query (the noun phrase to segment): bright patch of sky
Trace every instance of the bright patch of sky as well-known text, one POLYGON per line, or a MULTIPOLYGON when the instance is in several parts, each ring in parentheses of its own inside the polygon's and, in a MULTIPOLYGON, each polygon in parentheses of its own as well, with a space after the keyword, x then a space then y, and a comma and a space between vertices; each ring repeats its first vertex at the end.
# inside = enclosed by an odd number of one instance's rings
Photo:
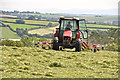
POLYGON ((104 10, 109 9, 116 9, 118 8, 118 4, 119 0, 0 0, 0 10, 19 10, 26 11, 24 10, 30 11, 28 10, 33 11, 39 11, 48 12, 46 11, 51 12, 61 12, 58 10, 82 10, 86 9, 84 10, 92 10, 103 9, 101 10, 106 9, 104 10))

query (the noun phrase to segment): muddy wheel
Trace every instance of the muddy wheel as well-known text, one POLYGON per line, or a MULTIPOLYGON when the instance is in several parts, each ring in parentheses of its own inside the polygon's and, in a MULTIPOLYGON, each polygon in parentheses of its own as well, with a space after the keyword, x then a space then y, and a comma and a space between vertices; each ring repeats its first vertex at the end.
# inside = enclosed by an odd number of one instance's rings
POLYGON ((97 50, 95 46, 94 51, 95 53, 97 50))
POLYGON ((59 46, 57 42, 57 41, 54 40, 53 43, 53 49, 55 50, 59 50, 59 46))
POLYGON ((60 49, 61 50, 63 50, 61 46, 60 49))
POLYGON ((100 51, 100 49, 97 49, 97 51, 100 51))
POLYGON ((104 50, 104 47, 102 47, 102 50, 104 50))
POLYGON ((80 52, 81 50, 81 45, 80 41, 77 41, 76 44, 75 48, 76 50, 74 51, 80 52))

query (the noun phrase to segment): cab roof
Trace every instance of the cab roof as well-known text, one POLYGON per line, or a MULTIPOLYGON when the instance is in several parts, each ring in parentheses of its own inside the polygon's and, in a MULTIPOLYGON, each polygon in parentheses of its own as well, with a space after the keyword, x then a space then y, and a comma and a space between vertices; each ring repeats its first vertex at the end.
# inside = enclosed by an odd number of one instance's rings
POLYGON ((60 17, 60 20, 86 20, 84 19, 77 18, 75 17, 60 17))

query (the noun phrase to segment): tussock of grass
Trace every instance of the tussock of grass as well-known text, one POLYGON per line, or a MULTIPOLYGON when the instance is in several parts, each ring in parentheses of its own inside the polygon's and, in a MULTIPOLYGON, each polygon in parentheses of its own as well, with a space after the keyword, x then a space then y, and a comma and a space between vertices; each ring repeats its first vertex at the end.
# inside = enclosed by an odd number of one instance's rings
POLYGON ((45 76, 48 76, 53 77, 53 74, 51 73, 46 73, 45 76))
POLYGON ((62 64, 58 62, 54 62, 49 65, 51 67, 62 67, 62 64))
POLYGON ((17 49, 17 47, 13 47, 12 49, 17 49))
POLYGON ((33 72, 32 75, 42 75, 42 74, 37 72, 33 72))

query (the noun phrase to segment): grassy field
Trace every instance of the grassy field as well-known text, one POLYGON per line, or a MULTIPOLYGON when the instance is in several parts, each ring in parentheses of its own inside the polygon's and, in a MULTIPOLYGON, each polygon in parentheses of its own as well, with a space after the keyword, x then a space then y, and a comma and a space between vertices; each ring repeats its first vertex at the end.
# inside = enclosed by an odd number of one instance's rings
POLYGON ((28 33, 33 34, 38 34, 42 36, 48 34, 53 33, 53 29, 55 34, 55 29, 59 27, 57 25, 56 27, 46 28, 37 29, 28 31, 28 33))
POLYGON ((86 24, 88 28, 89 27, 93 27, 106 28, 118 28, 118 26, 115 26, 103 25, 91 24, 86 24))
POLYGON ((30 25, 20 24, 8 23, 2 22, 6 25, 9 25, 12 29, 16 31, 16 28, 21 28, 26 29, 27 27, 27 29, 39 27, 44 27, 42 26, 36 26, 30 25))
POLYGON ((46 21, 42 21, 30 20, 23 20, 27 23, 25 24, 37 24, 48 25, 48 23, 52 23, 53 25, 58 24, 58 22, 46 21))
POLYGON ((15 21, 20 19, 15 19, 5 18, 1 18, 2 21, 14 22, 17 22, 15 21))
POLYGON ((83 16, 79 16, 79 18, 83 18, 87 20, 88 21, 94 21, 98 22, 109 21, 117 21, 119 19, 116 17, 89 17, 83 16))
POLYGON ((0 38, 11 39, 20 39, 20 37, 16 34, 18 33, 13 32, 7 27, 0 27, 0 34, 2 34, 0 37, 0 38))
POLYGON ((108 51, 100 51, 95 53, 91 52, 84 51, 80 52, 75 52, 72 50, 67 49, 62 51, 49 50, 45 50, 40 48, 22 47, 7 47, 5 46, 0 48, 2 48, 2 77, 5 78, 118 78, 118 52, 108 51))

